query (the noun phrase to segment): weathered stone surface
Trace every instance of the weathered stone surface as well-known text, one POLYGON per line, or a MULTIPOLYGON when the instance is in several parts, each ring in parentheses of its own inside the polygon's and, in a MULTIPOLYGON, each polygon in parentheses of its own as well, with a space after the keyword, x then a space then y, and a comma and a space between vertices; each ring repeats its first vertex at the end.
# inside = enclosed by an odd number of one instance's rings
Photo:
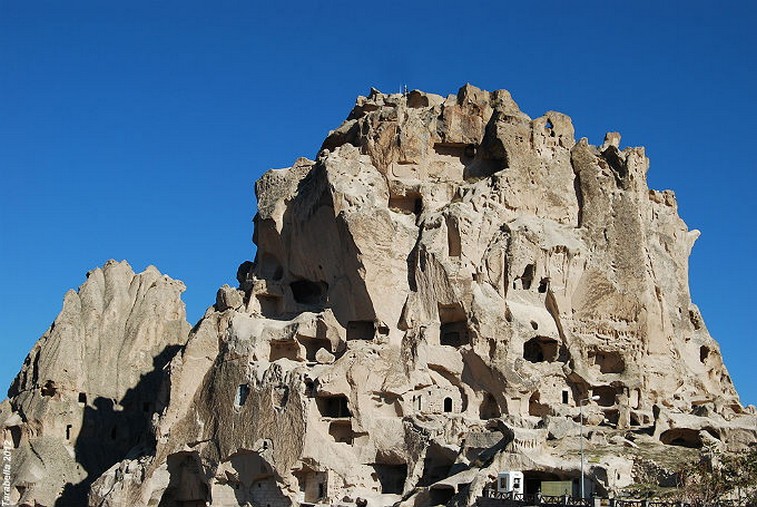
POLYGON ((4 402, 0 413, 6 437, 14 441, 12 472, 14 483, 13 500, 19 504, 52 506, 58 498, 63 505, 85 505, 89 484, 111 466, 137 447, 147 453, 152 445, 149 429, 151 418, 161 410, 166 400, 159 396, 164 366, 186 340, 189 329, 180 295, 185 289, 184 285, 161 274, 152 266, 136 276, 126 262, 110 261, 103 266, 88 273, 87 280, 77 292, 69 291, 64 298, 63 309, 50 328, 34 346, 9 391, 9 399, 4 402))
POLYGON ((570 117, 551 111, 530 120, 505 90, 487 92, 468 85, 448 98, 421 92, 386 95, 375 90, 359 100, 343 125, 329 134, 315 160, 300 158, 291 168, 268 171, 257 183, 256 258, 238 268, 239 288, 221 287, 215 302, 167 367, 165 395, 170 402, 153 420, 154 450, 116 463, 93 484, 88 502, 93 506, 268 505, 273 507, 312 503, 425 506, 454 502, 471 505, 502 469, 516 469, 557 479, 579 478, 579 421, 583 419, 588 474, 601 493, 631 486, 642 469, 666 470, 704 444, 737 450, 757 439, 755 409, 741 406, 719 352, 688 292, 688 256, 697 236, 678 216, 673 192, 647 189, 648 162, 642 148, 620 148, 620 134, 610 132, 600 148, 575 139, 570 117))

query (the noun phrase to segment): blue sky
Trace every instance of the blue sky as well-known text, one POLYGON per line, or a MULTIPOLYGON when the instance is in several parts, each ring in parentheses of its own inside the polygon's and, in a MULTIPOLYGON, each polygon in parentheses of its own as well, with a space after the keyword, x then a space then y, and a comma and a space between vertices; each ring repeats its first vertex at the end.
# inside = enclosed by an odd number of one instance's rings
POLYGON ((596 2, 292 2, 282 7, 260 2, 156 2, 0 1, 0 277, 0 384, 7 387, 29 349, 59 313, 65 291, 83 284, 86 272, 112 258, 128 260, 137 271, 151 264, 188 285, 184 298, 191 323, 199 319, 223 283, 235 284, 236 266, 255 255, 251 239, 255 181, 266 169, 289 166, 298 156, 314 157, 323 137, 346 117, 358 94, 366 94, 371 86, 390 92, 406 86, 447 95, 467 82, 486 89, 508 88, 523 110, 534 118, 551 109, 571 115, 578 135, 598 144, 606 131, 621 131, 624 145, 644 145, 651 160, 650 186, 676 190, 680 213, 690 227, 702 230, 691 259, 691 287, 712 335, 720 342, 727 366, 745 403, 757 404, 757 339, 751 288, 757 285, 753 257, 757 236, 753 225, 757 176, 753 122, 757 117, 757 10, 753 2, 643 1, 620 3, 596 2))

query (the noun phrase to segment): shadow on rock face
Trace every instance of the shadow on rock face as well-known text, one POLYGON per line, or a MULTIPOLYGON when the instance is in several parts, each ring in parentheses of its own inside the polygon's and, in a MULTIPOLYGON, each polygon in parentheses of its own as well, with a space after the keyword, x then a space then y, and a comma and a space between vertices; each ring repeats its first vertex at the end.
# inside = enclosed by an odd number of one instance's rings
POLYGON ((165 367, 180 349, 180 345, 172 345, 167 347, 153 359, 153 370, 142 376, 138 384, 129 390, 117 404, 113 400, 101 397, 96 398, 84 411, 81 430, 74 445, 76 460, 87 473, 87 477, 79 483, 67 483, 54 507, 70 507, 87 505, 87 496, 91 485, 99 476, 116 463, 126 458, 134 458, 154 452, 155 442, 150 426, 152 415, 162 409, 167 400, 159 399, 160 390, 163 379, 165 367))

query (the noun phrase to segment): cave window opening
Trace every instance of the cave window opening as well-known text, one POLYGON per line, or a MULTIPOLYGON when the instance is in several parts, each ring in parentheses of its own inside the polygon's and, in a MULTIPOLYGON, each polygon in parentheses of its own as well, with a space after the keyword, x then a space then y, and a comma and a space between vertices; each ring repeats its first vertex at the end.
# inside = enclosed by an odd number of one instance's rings
POLYGON ((347 325, 347 340, 362 340, 369 341, 374 339, 375 333, 375 321, 349 321, 347 325))
POLYGON ((538 292, 541 293, 546 293, 549 287, 549 278, 542 278, 540 281, 538 288, 538 292))
POLYGON ((380 485, 382 494, 403 494, 404 485, 407 475, 407 464, 396 465, 374 464, 375 477, 378 481, 380 485))
POLYGON ((301 344, 305 347, 307 361, 315 363, 318 350, 322 348, 329 352, 332 352, 332 346, 331 341, 325 338, 320 338, 300 337, 299 340, 301 344))
POLYGON ((54 381, 48 380, 41 388, 41 395, 45 397, 52 397, 57 393, 57 389, 54 381))
POLYGON ((69 440, 70 442, 71 436, 72 425, 68 424, 66 427, 66 440, 69 440))
POLYGON ((558 343, 556 340, 544 337, 534 337, 523 344, 523 358, 532 363, 551 362, 555 361, 558 357, 559 349, 558 343))
POLYGON ((440 344, 449 346, 458 347, 468 344, 470 340, 466 321, 459 322, 453 322, 440 325, 440 344))
POLYGON ((329 424, 329 433, 335 442, 352 445, 354 440, 354 434, 351 426, 351 422, 349 420, 345 421, 334 421, 329 424))
POLYGON ((87 397, 86 393, 82 392, 81 391, 78 395, 78 402, 81 404, 85 404, 86 406, 87 401, 87 397))
POLYGON ((525 291, 530 289, 535 275, 535 264, 528 264, 525 268, 523 273, 520 278, 522 287, 525 291))
POLYGON ((708 358, 710 353, 710 349, 706 346, 704 346, 704 345, 700 347, 700 362, 704 364, 708 358))
POLYGON ((451 413, 453 408, 453 402, 451 398, 450 397, 446 397, 443 401, 443 411, 446 413, 451 413))
POLYGON ((699 431, 687 428, 675 428, 664 431, 660 436, 660 440, 663 444, 691 448, 701 448, 703 444, 698 432, 699 431))
POLYGON ((291 283, 290 286, 294 299, 297 303, 310 306, 316 306, 321 305, 325 302, 325 298, 328 286, 323 282, 315 282, 308 280, 298 280, 291 283))
POLYGON ((621 354, 616 351, 605 351, 594 349, 589 352, 589 358, 592 359, 595 365, 599 366, 600 372, 604 374, 609 373, 623 373, 626 367, 625 362, 621 354))
POLYGON ((242 407, 245 403, 250 392, 250 387, 246 384, 240 384, 237 389, 234 403, 236 408, 242 407))
POLYGON ((412 214, 419 216, 423 210, 423 202, 422 197, 418 194, 410 194, 408 195, 398 195, 390 196, 388 205, 391 210, 401 213, 408 214, 412 214))
POLYGON ((608 407, 615 405, 617 392, 615 388, 611 386, 600 386, 592 388, 592 396, 599 396, 597 403, 599 406, 608 407))
POLYGON ((548 118, 545 124, 545 128, 548 129, 553 129, 554 127, 552 122, 548 118))
POLYGON ((286 340, 278 341, 270 341, 270 354, 269 358, 270 362, 273 362, 283 358, 293 361, 297 361, 300 353, 300 344, 295 340, 286 340))
POLYGON ((351 413, 349 409, 347 396, 343 395, 336 395, 334 396, 324 396, 316 397, 315 400, 320 413, 323 417, 334 418, 346 418, 351 417, 351 413))
POLYGON ((562 390, 562 403, 564 404, 568 404, 569 402, 569 392, 567 389, 563 389, 565 390, 562 390))

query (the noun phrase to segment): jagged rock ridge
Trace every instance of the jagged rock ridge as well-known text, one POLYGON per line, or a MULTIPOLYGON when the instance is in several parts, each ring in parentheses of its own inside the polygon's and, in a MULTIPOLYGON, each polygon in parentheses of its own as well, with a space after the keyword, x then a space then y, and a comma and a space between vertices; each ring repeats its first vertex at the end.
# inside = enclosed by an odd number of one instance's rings
MULTIPOLYGON (((631 485, 642 464, 662 469, 704 443, 737 449, 757 439, 757 416, 740 404, 721 357, 689 295, 687 261, 698 231, 690 231, 678 216, 673 193, 647 189, 648 162, 641 147, 620 149, 620 135, 610 132, 600 148, 575 138, 570 118, 554 111, 530 120, 504 89, 490 93, 468 85, 449 98, 421 92, 360 97, 345 123, 327 137, 316 160, 299 159, 291 168, 267 172, 257 184, 258 210, 255 220, 256 259, 239 266, 239 288, 223 287, 209 310, 185 340, 183 324, 152 343, 153 359, 161 347, 183 344, 165 369, 164 397, 158 400, 141 456, 125 456, 93 483, 89 505, 287 505, 337 502, 346 506, 366 497, 371 505, 470 504, 500 469, 524 469, 534 478, 574 479, 579 476, 577 421, 581 402, 591 438, 586 450, 596 452, 588 474, 601 492, 631 485)), ((8 428, 23 428, 19 448, 33 445, 31 420, 20 399, 24 392, 40 397, 48 377, 59 390, 67 376, 52 367, 43 379, 26 365, 11 391, 8 428)), ((85 388, 72 384, 55 396, 75 404, 74 394, 85 388)), ((113 355, 113 371, 120 372, 125 358, 113 355)), ((147 374, 153 365, 142 362, 132 371, 147 374)), ((153 314, 142 322, 164 322, 166 314, 153 314)), ((51 349, 44 336, 34 350, 51 349)))

